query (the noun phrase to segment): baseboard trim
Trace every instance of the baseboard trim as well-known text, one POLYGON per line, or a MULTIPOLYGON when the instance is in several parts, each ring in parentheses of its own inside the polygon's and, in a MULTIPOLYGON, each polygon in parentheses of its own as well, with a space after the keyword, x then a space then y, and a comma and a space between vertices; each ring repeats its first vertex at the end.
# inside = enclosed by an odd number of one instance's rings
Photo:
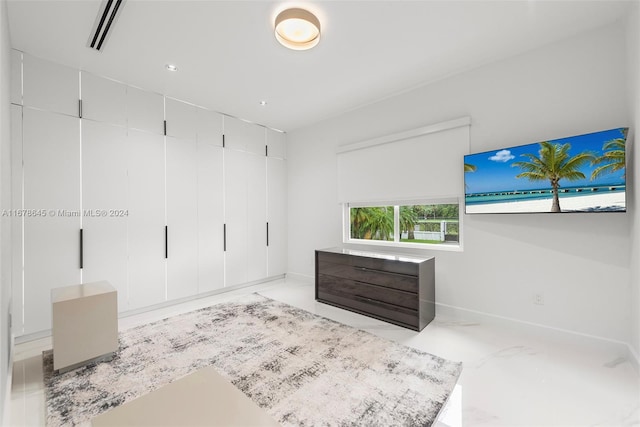
POLYGON ((306 284, 314 284, 315 282, 315 278, 316 277, 308 275, 299 273, 288 272, 285 278, 305 283, 306 284))
POLYGON ((636 371, 638 371, 638 356, 631 347, 629 343, 617 340, 562 328, 555 327, 504 316, 497 315, 436 302, 436 316, 441 315, 462 319, 466 321, 480 321, 493 324, 511 325, 516 324, 543 332, 550 333, 567 335, 584 340, 588 340, 592 342, 597 342, 607 346, 618 353, 620 357, 626 358, 636 371))
POLYGON ((222 288, 207 292, 191 296, 173 300, 133 310, 124 311, 118 314, 118 318, 123 318, 143 313, 160 309, 167 307, 212 296, 256 285, 278 280, 284 279, 286 275, 279 275, 259 280, 222 288))
MULTIPOLYGON (((156 310, 191 301, 225 293, 247 287, 279 280, 283 280, 286 276, 283 274, 255 281, 227 287, 187 297, 164 302, 132 310, 123 311, 118 313, 119 319, 156 310)), ((52 335, 51 329, 49 329, 19 336, 15 338, 15 343, 20 344, 31 341, 48 337, 52 335)))

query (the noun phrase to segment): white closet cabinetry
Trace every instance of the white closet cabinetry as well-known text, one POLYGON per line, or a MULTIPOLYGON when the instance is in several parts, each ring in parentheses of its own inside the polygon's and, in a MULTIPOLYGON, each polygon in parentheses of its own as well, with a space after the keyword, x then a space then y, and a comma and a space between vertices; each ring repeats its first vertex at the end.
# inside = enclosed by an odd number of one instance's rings
POLYGON ((287 180, 286 149, 286 134, 269 129, 268 128, 266 132, 268 149, 267 168, 267 219, 269 226, 268 269, 268 277, 285 274, 287 270, 287 180))
POLYGON ((265 128, 260 126, 231 117, 225 116, 224 121, 225 147, 230 149, 262 155, 265 155, 265 128))
POLYGON ((90 74, 83 71, 81 75, 82 99, 82 118, 120 126, 126 126, 127 119, 126 104, 126 93, 127 87, 120 83, 90 74))
POLYGON ((145 91, 131 87, 127 87, 126 101, 127 105, 127 125, 128 129, 146 131, 158 135, 163 135, 164 105, 164 97, 158 94, 145 91))
MULTIPOLYGON (((22 334, 24 325, 23 320, 23 242, 23 217, 15 216, 11 217, 12 231, 12 310, 13 330, 16 335, 22 334)), ((12 190, 12 209, 21 209, 23 206, 23 160, 22 156, 23 148, 23 137, 22 133, 23 127, 23 108, 19 105, 11 105, 11 146, 12 190)))
POLYGON ((126 157, 128 164, 128 197, 127 201, 128 213, 127 221, 128 229, 128 292, 129 309, 136 309, 166 301, 167 292, 165 246, 165 148, 163 131, 164 111, 164 98, 160 95, 127 87, 127 128, 126 157))
POLYGON ((181 298, 197 294, 198 290, 198 217, 197 213, 198 201, 198 167, 196 140, 167 137, 166 142, 167 217, 168 235, 167 274, 167 296, 168 300, 181 298))
POLYGON ((60 114, 25 108, 23 114, 23 143, 24 209, 43 213, 37 216, 24 216, 24 333, 30 333, 51 328, 51 312, 50 289, 80 283, 80 142, 79 119, 60 114))
POLYGON ((258 280, 267 277, 267 264, 266 177, 266 151, 265 128, 233 118, 225 117, 224 122, 225 146, 225 206, 226 240, 225 268, 226 274, 225 287, 258 280))
POLYGON ((127 222, 128 218, 127 199, 127 170, 126 129, 104 123, 82 120, 82 170, 83 250, 83 283, 107 280, 118 290, 118 311, 127 310, 127 222))
POLYGON ((285 274, 287 270, 287 190, 287 177, 286 160, 277 158, 267 157, 267 192, 268 196, 267 205, 267 215, 269 231, 268 254, 268 276, 275 276, 285 274))
POLYGON ((128 308, 127 297, 128 293, 127 272, 127 182, 126 120, 126 86, 82 71, 81 76, 82 111, 81 134, 82 153, 83 267, 82 282, 87 283, 104 280, 108 281, 118 290, 118 308, 121 312, 128 308))
POLYGON ((284 135, 254 124, 229 117, 185 103, 14 51, 11 70, 14 82, 11 93, 13 209, 27 209, 30 214, 11 220, 15 235, 13 251, 15 281, 13 286, 15 330, 18 335, 36 333, 51 328, 50 289, 86 282, 107 280, 117 288, 119 311, 130 311, 286 273, 286 168, 284 135))
POLYGON ((268 149, 268 156, 273 158, 286 159, 286 135, 282 132, 277 131, 270 129, 266 129, 266 142, 268 149))
POLYGON ((127 141, 128 179, 128 233, 129 309, 136 309, 166 301, 165 256, 165 195, 164 140, 163 136, 129 129, 127 141))
POLYGON ((23 64, 22 61, 22 52, 15 50, 11 50, 11 69, 10 82, 11 86, 10 91, 10 98, 12 104, 21 105, 23 104, 22 98, 23 96, 22 91, 23 85, 22 76, 23 72, 22 69, 23 64))
POLYGON ((248 208, 247 200, 248 194, 247 184, 248 180, 246 162, 247 153, 235 150, 225 149, 225 198, 224 202, 225 210, 225 286, 232 286, 247 282, 248 242, 247 226, 248 208))
POLYGON ((198 183, 198 292, 203 293, 222 288, 224 284, 224 238, 223 234, 224 220, 224 183, 224 155, 222 145, 222 116, 214 112, 202 109, 197 109, 197 139, 198 183))
POLYGON ((79 107, 79 74, 77 70, 34 57, 23 53, 23 105, 40 109, 78 117, 79 107))
POLYGON ((247 263, 247 281, 251 282, 267 277, 267 207, 266 158, 264 155, 260 155, 249 153, 245 153, 245 160, 247 175, 247 263))
POLYGON ((192 140, 196 140, 196 107, 192 105, 169 98, 165 98, 166 122, 166 134, 168 136, 192 140))
POLYGON ((198 290, 198 155, 196 137, 196 107, 168 98, 165 100, 167 133, 166 142, 167 220, 168 232, 167 287, 167 298, 171 300, 196 295, 198 290))

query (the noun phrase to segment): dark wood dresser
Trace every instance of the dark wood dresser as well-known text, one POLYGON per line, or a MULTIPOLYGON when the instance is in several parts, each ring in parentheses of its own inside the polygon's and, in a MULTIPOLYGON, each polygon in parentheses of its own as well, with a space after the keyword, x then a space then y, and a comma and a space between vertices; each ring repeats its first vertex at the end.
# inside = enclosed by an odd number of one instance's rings
POLYGON ((317 301, 329 304, 415 330, 420 331, 435 317, 435 257, 421 258, 416 257, 338 248, 315 250, 315 297, 317 301))

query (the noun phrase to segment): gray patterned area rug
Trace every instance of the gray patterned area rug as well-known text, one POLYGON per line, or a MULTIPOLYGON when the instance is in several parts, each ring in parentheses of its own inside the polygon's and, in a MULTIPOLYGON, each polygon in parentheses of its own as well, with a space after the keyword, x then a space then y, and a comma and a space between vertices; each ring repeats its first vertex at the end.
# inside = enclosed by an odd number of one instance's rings
POLYGON ((393 426, 428 426, 433 423, 454 387, 462 368, 460 364, 383 339, 369 333, 255 294, 233 301, 212 306, 120 332, 120 348, 112 361, 94 364, 59 375, 53 375, 51 350, 44 355, 47 419, 48 426, 88 425, 94 416, 156 389, 205 366, 212 366, 283 425, 296 426, 334 425, 393 426))

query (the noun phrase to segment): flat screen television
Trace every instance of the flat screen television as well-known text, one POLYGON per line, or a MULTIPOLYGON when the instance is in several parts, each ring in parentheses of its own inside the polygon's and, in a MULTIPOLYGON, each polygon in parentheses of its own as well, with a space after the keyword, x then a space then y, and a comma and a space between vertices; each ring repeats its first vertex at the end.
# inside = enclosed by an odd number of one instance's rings
POLYGON ((465 194, 465 214, 519 213, 613 212, 626 212, 626 181, 625 150, 628 128, 616 128, 610 130, 500 149, 488 152, 464 155, 465 194))

